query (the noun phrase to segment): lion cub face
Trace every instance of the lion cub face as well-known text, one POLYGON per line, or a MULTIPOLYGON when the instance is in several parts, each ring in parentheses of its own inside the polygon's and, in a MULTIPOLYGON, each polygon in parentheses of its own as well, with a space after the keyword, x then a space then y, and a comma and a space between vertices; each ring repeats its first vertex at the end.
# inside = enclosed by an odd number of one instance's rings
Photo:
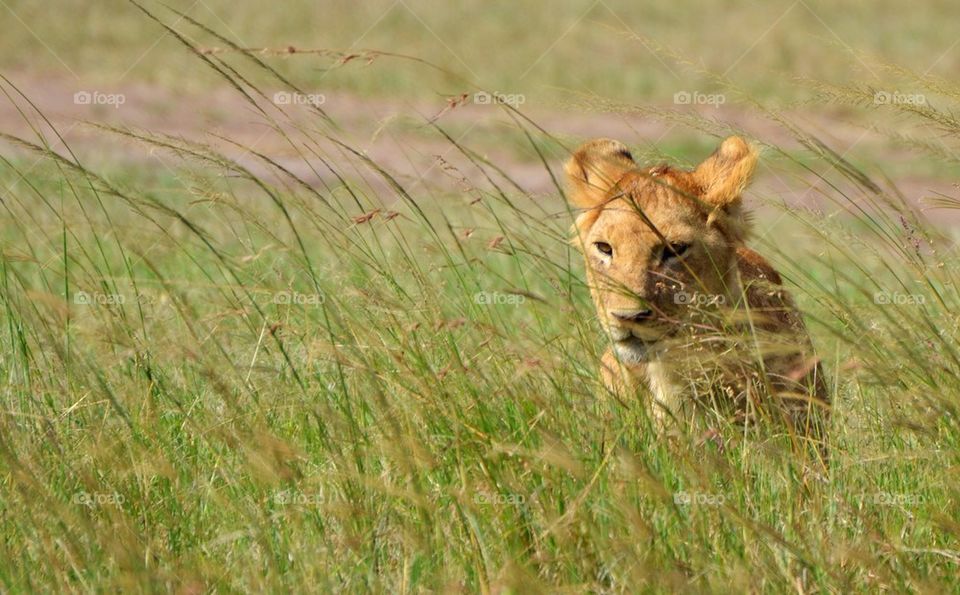
POLYGON ((660 342, 688 324, 693 310, 727 303, 736 280, 735 249, 745 230, 740 210, 740 195, 756 164, 756 153, 741 138, 728 138, 714 154, 691 172, 663 166, 640 168, 622 143, 605 139, 590 141, 578 149, 566 165, 572 205, 586 210, 577 218, 577 241, 584 254, 591 291, 601 321, 622 361, 633 363, 645 360, 660 342))

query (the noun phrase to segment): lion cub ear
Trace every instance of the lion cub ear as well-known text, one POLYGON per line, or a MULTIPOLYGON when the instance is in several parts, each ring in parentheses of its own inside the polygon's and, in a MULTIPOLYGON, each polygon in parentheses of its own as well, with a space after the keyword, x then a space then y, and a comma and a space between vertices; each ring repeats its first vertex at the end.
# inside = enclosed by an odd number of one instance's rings
POLYGON ((739 206, 741 195, 755 171, 758 159, 758 152, 739 136, 733 136, 726 139, 717 150, 694 170, 693 175, 703 190, 702 201, 717 207, 725 208, 739 206))
POLYGON ((570 193, 568 198, 573 205, 583 208, 591 208, 600 205, 606 198, 609 191, 623 176, 627 172, 638 167, 627 147, 618 141, 609 139, 594 139, 580 146, 567 162, 565 168, 570 193))

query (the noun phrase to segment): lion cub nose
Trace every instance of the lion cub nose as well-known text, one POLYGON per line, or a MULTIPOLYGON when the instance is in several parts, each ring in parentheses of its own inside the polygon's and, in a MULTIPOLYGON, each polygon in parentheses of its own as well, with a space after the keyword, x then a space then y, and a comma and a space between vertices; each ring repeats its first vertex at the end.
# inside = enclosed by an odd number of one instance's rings
POLYGON ((624 322, 640 323, 648 320, 653 317, 653 311, 649 309, 644 310, 630 310, 612 311, 611 314, 618 320, 624 322))

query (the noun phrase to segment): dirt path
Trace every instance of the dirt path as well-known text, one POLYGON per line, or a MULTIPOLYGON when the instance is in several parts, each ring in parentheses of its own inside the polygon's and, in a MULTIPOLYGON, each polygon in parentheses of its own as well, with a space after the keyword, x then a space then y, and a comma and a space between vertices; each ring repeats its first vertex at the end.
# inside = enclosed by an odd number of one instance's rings
MULTIPOLYGON (((74 152, 93 166, 114 165, 177 167, 176 157, 97 129, 88 122, 146 130, 207 144, 261 175, 270 171, 251 151, 267 156, 313 185, 334 179, 315 163, 305 161, 297 149, 232 88, 187 97, 156 86, 129 85, 119 89, 85 89, 71 80, 11 74, 10 79, 56 127, 74 152)), ((414 102, 331 93, 320 96, 273 96, 263 103, 270 114, 284 123, 280 127, 296 136, 296 129, 323 130, 320 119, 301 103, 318 102, 339 127, 336 136, 394 174, 403 184, 442 189, 457 189, 459 173, 474 183, 483 178, 456 149, 426 124, 432 118, 455 138, 491 160, 523 188, 534 194, 555 192, 553 183, 507 114, 497 106, 467 102, 448 110, 446 98, 414 102), (288 119, 270 105, 270 99, 283 103, 288 119)), ((653 146, 676 137, 697 138, 698 133, 681 123, 671 124, 653 116, 563 110, 524 105, 522 111, 542 128, 571 145, 584 137, 616 137, 634 146, 653 146)), ((883 141, 877 136, 831 115, 792 114, 793 119, 828 142, 840 153, 883 141)), ((789 178, 765 166, 753 191, 797 205, 817 207, 820 191, 813 176, 789 178)), ((704 107, 701 114, 716 121, 729 123, 763 140, 786 148, 798 145, 780 126, 741 109, 704 107)), ((895 180, 901 192, 913 203, 938 191, 954 196, 957 188, 941 179, 909 177, 895 180)), ((0 101, 0 131, 35 140, 36 136, 11 100, 0 101)), ((359 167, 353 171, 378 187, 383 187, 378 177, 359 167)), ((938 212, 937 220, 951 222, 960 220, 950 212, 938 212)), ((63 146, 51 140, 55 148, 63 153, 63 146)), ((550 165, 558 169, 560 158, 550 165)))

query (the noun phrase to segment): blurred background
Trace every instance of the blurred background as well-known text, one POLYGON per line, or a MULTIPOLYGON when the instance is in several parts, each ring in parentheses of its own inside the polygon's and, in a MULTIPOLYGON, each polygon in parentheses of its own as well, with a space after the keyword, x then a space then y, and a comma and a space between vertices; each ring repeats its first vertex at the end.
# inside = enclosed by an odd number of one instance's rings
MULTIPOLYGON (((960 68, 955 32, 940 25, 960 15, 960 6, 948 1, 929 0, 904 10, 899 2, 818 1, 641 3, 614 0, 541 2, 467 2, 454 7, 413 0, 363 2, 285 2, 282 8, 268 9, 251 2, 175 1, 155 13, 176 35, 128 1, 58 2, 54 19, 47 6, 21 0, 9 0, 3 8, 5 26, 0 63, 6 75, 52 120, 66 139, 95 145, 99 137, 79 121, 137 126, 225 145, 207 133, 215 132, 283 159, 286 143, 254 121, 257 117, 221 74, 208 67, 185 44, 237 65, 237 48, 251 49, 287 80, 296 81, 305 97, 291 99, 291 109, 319 102, 358 147, 413 179, 442 180, 435 155, 449 156, 450 148, 428 123, 441 123, 451 136, 496 159, 531 191, 548 192, 552 183, 540 169, 540 158, 515 123, 496 106, 475 101, 477 91, 506 99, 567 145, 595 135, 619 138, 652 160, 687 158, 691 149, 707 151, 715 139, 704 137, 702 119, 730 123, 789 151, 799 147, 776 117, 786 117, 832 145, 840 153, 865 165, 883 159, 885 175, 895 177, 911 200, 947 189, 956 164, 915 157, 896 149, 912 131, 931 141, 930 130, 905 122, 901 113, 927 97, 936 104, 936 92, 917 83, 916 78, 951 80, 960 68), (92 94, 88 104, 74 94, 92 94)), ((19 133, 27 128, 12 104, 0 107, 2 128, 19 133)), ((91 157, 113 161, 143 157, 100 143, 91 157)), ((771 192, 786 196, 806 189, 767 175, 771 192)), ((278 79, 249 75, 269 93, 283 90, 278 79)))

